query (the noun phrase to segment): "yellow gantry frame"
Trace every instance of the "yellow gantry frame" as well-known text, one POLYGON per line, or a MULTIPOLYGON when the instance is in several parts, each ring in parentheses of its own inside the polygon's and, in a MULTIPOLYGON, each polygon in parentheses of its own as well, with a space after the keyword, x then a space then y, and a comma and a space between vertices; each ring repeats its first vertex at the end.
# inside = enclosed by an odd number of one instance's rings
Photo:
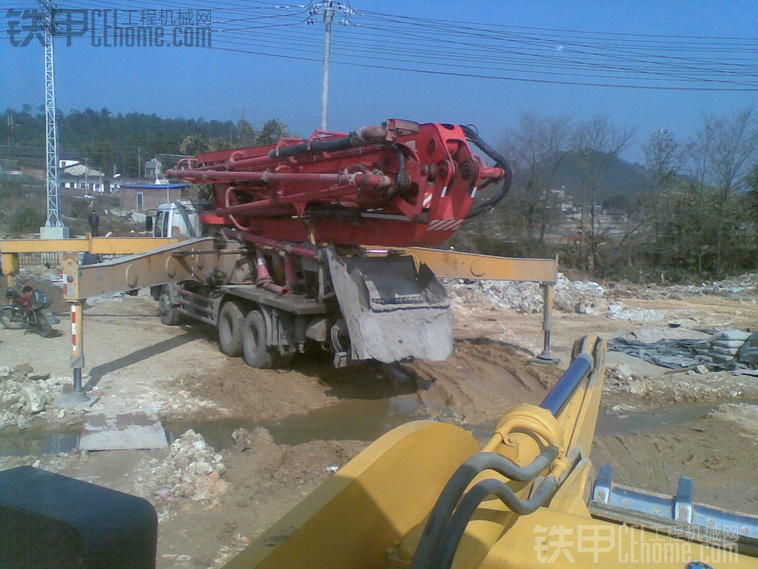
POLYGON ((2 270, 9 280, 8 284, 12 287, 19 270, 19 254, 28 253, 39 253, 62 252, 67 253, 88 252, 94 254, 102 254, 125 255, 141 253, 180 241, 179 239, 169 238, 135 237, 117 238, 89 236, 85 238, 46 240, 37 239, 27 240, 0 240, 0 260, 2 264, 2 270))
POLYGON ((452 278, 519 281, 529 281, 555 284, 557 277, 558 262, 556 258, 550 259, 526 258, 513 258, 413 247, 392 250, 413 256, 417 263, 424 263, 432 270, 437 277, 452 278))

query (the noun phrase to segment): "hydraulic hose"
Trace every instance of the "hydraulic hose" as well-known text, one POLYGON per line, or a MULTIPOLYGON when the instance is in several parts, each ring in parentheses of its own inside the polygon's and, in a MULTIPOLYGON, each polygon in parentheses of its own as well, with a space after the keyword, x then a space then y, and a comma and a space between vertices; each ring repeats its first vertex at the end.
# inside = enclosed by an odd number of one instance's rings
POLYGON ((307 153, 330 152, 335 152, 366 144, 376 143, 380 143, 385 140, 386 130, 384 126, 366 126, 358 129, 345 136, 323 140, 319 139, 312 140, 292 145, 275 148, 269 152, 268 156, 273 159, 289 157, 307 153))
POLYGON ((494 196, 480 203, 468 213, 466 219, 471 219, 489 211, 495 207, 506 195, 510 189, 512 182, 512 170, 508 161, 498 152, 481 139, 475 129, 466 125, 460 125, 468 140, 480 149, 487 155, 495 161, 496 165, 503 169, 505 173, 505 177, 498 193, 494 196))
POLYGON ((443 536, 438 561, 430 565, 436 569, 449 569, 453 560, 459 544, 472 515, 487 496, 494 495, 502 501, 512 511, 522 515, 530 514, 545 503, 555 490, 558 484, 557 478, 548 475, 540 484, 528 500, 522 500, 514 493, 512 489, 500 480, 490 479, 479 482, 466 494, 450 520, 443 536))
POLYGON ((525 481, 533 480, 541 472, 558 456, 558 448, 554 446, 549 446, 528 465, 521 467, 510 460, 496 453, 488 452, 479 453, 470 458, 460 466, 449 480, 433 508, 423 532, 412 565, 412 569, 433 569, 429 563, 433 552, 439 550, 442 537, 451 515, 460 498, 468 485, 474 477, 484 470, 492 470, 512 480, 525 481))

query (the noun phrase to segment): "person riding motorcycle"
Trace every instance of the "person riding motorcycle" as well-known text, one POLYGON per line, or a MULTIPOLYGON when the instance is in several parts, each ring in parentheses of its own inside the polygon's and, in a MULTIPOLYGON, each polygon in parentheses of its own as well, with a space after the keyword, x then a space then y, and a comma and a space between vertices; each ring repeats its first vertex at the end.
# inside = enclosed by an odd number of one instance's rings
POLYGON ((29 285, 25 285, 21 290, 21 294, 18 301, 28 313, 41 308, 45 308, 50 304, 49 301, 44 293, 40 291, 36 291, 29 285))
POLYGON ((21 288, 20 294, 12 289, 7 292, 6 296, 11 299, 11 303, 21 307, 28 316, 33 327, 36 328, 43 337, 49 337, 52 332, 51 326, 59 322, 55 315, 47 309, 52 303, 45 293, 34 289, 31 285, 26 285, 21 288))

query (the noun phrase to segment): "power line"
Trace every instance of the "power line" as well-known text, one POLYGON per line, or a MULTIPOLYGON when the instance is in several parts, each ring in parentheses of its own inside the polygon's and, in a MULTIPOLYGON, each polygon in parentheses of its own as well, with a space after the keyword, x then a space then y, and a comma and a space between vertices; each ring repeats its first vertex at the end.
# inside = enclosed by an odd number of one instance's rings
MULTIPOLYGON (((357 21, 335 37, 329 51, 334 53, 333 64, 405 72, 550 84, 640 89, 710 91, 758 91, 758 67, 751 55, 758 52, 758 40, 731 36, 666 36, 658 34, 626 33, 535 27, 417 17, 367 10, 355 11, 357 21), (392 38, 402 38, 402 42, 394 45, 388 42, 387 27, 392 25, 392 38)), ((187 9, 199 6, 213 11, 212 29, 214 47, 224 50, 300 61, 324 61, 314 56, 325 37, 306 28, 298 29, 318 3, 282 5, 264 1, 196 0, 185 3, 166 0, 162 6, 187 9)), ((124 2, 102 2, 95 0, 74 0, 68 4, 86 8, 124 6, 124 2)), ((149 5, 150 0, 135 0, 126 5, 132 10, 149 5)))

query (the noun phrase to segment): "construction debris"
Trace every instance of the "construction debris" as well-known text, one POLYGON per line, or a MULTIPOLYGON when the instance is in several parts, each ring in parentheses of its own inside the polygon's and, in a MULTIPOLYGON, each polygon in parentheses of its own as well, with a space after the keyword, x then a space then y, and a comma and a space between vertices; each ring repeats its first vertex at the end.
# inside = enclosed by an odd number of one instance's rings
POLYGON ((145 475, 137 481, 137 490, 144 496, 169 502, 182 498, 197 501, 215 501, 228 490, 229 484, 221 478, 226 470, 220 454, 207 444, 201 435, 189 429, 170 444, 169 454, 164 460, 150 459, 144 471, 145 475))
POLYGON ((7 366, 0 366, 0 430, 9 427, 16 427, 20 429, 27 429, 31 427, 32 417, 44 415, 50 402, 61 392, 66 379, 59 377, 51 378, 49 373, 35 373, 34 368, 28 364, 21 364, 12 369, 7 366))
MULTIPOLYGON (((478 294, 483 294, 498 306, 526 314, 542 312, 543 296, 539 283, 490 280, 469 281, 456 279, 446 279, 445 283, 454 299, 465 295, 464 291, 472 291, 478 294)), ((555 288, 555 307, 561 312, 595 315, 604 314, 608 309, 608 302, 604 297, 606 290, 599 284, 592 281, 572 281, 559 272, 555 288)))
POLYGON ((683 370, 679 373, 651 376, 633 373, 627 365, 619 364, 606 369, 606 378, 604 386, 604 398, 611 408, 619 401, 628 402, 628 395, 632 395, 636 399, 658 406, 666 404, 683 403, 698 403, 710 401, 741 399, 758 399, 758 384, 752 377, 734 374, 727 371, 714 372, 697 369, 683 370))

